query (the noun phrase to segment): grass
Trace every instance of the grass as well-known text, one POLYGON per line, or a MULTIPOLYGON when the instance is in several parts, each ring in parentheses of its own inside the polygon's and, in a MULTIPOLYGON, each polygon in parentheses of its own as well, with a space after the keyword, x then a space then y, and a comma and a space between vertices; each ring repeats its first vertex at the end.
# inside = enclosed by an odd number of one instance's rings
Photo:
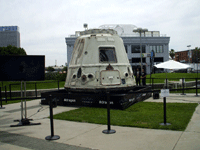
MULTIPOLYGON (((196 103, 167 103, 167 122, 172 124, 169 126, 162 126, 158 124, 164 122, 163 115, 163 103, 141 102, 136 104, 135 104, 125 110, 115 110, 113 109, 110 111, 111 115, 111 125, 123 126, 134 127, 144 128, 155 129, 163 129, 172 130, 183 131, 186 129, 187 125, 189 122, 194 111, 198 104, 196 103)), ((69 111, 54 115, 54 119, 67 120, 74 121, 91 123, 100 124, 107 124, 107 109, 103 108, 97 108, 83 107, 78 109, 69 111)))

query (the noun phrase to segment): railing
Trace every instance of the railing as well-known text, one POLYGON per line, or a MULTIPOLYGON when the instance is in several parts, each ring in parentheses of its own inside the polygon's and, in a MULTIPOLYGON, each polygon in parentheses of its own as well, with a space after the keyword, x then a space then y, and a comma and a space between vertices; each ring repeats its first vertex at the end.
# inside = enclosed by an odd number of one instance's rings
MULTIPOLYGON (((171 91, 181 91, 183 96, 185 94, 185 90, 190 90, 195 89, 196 93, 196 96, 198 96, 198 91, 200 88, 200 78, 146 78, 147 84, 151 86, 151 90, 145 92, 158 92, 161 90, 159 89, 167 88, 171 91)), ((20 100, 23 98, 16 98, 12 99, 12 86, 15 85, 20 85, 20 83, 16 83, 14 84, 9 84, 9 87, 10 99, 8 99, 7 88, 5 85, 3 90, 2 86, 1 88, 0 86, 0 99, 1 103, 3 102, 1 101, 6 101, 6 104, 8 100, 20 100), (4 96, 2 96, 2 93, 4 90, 4 94, 5 92, 4 96), (1 97, 5 97, 3 98, 1 97)), ((58 86, 58 91, 59 89, 59 81, 53 81, 49 82, 44 82, 26 83, 29 84, 35 84, 35 97, 27 97, 23 99, 38 99, 42 97, 38 97, 37 92, 37 84, 46 83, 48 83, 57 82, 58 86)), ((2 104, 1 105, 2 108, 2 104)))
MULTIPOLYGON (((60 89, 59 85, 59 81, 50 81, 48 82, 29 82, 25 83, 28 85, 29 84, 34 84, 34 89, 33 89, 35 92, 35 97, 38 97, 38 91, 37 84, 41 84, 50 83, 57 82, 57 86, 58 90, 60 89)), ((19 85, 20 87, 21 83, 13 83, 8 85, 9 91, 9 95, 11 100, 12 98, 12 94, 13 90, 12 92, 12 87, 16 85, 18 86, 19 85)), ((2 93, 4 90, 4 96, 7 101, 8 94, 7 91, 7 86, 4 86, 2 87, 1 88, 2 93)))
POLYGON ((147 78, 146 80, 148 81, 147 85, 151 85, 152 89, 152 90, 165 88, 169 88, 170 91, 180 91, 181 89, 182 93, 183 95, 185 90, 190 90, 195 89, 196 91, 196 95, 198 95, 198 89, 200 89, 199 84, 200 86, 200 78, 147 78))

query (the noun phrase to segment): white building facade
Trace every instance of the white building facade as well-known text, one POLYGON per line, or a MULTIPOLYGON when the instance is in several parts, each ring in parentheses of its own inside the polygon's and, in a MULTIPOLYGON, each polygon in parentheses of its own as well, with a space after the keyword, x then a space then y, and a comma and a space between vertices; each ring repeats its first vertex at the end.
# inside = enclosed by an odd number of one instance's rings
MULTIPOLYGON (((133 32, 133 30, 138 28, 134 25, 120 24, 105 24, 107 25, 102 25, 98 28, 103 29, 113 29, 117 31, 118 35, 122 38, 127 54, 130 63, 132 67, 134 72, 135 72, 137 68, 141 68, 141 62, 140 43, 142 46, 142 64, 147 74, 150 74, 151 58, 150 59, 152 49, 155 52, 154 63, 155 64, 169 60, 169 44, 170 38, 165 35, 161 35, 159 31, 147 31, 142 33, 140 38, 140 34, 136 32, 133 32)), ((65 38, 66 43, 67 47, 67 65, 70 62, 74 44, 76 39, 79 35, 79 31, 76 31, 75 34, 65 38)))

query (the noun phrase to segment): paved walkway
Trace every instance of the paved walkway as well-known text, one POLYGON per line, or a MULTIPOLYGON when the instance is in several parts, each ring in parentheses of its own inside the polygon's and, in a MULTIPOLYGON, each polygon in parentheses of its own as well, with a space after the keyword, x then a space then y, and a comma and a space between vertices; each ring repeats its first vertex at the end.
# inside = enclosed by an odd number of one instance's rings
MULTIPOLYGON (((200 149, 200 105, 198 105, 196 109, 188 126, 185 131, 177 131, 163 130, 147 129, 128 127, 111 126, 111 129, 115 129, 117 133, 108 135, 101 132, 105 129, 107 129, 107 125, 102 125, 58 120, 54 120, 54 131, 55 135, 59 135, 61 139, 54 141, 46 141, 45 138, 46 136, 50 135, 50 121, 47 117, 49 116, 49 107, 47 106, 40 105, 40 100, 36 100, 27 102, 27 110, 28 118, 34 119, 33 123, 41 123, 41 125, 30 126, 14 127, 10 127, 10 125, 14 125, 18 123, 12 121, 21 118, 20 103, 4 105, 5 109, 0 109, 0 150, 9 150, 13 149, 18 150, 42 149, 40 150, 49 149, 55 149, 84 150, 88 149, 111 150, 120 150, 124 149, 129 150, 162 150, 196 150, 200 149)), ((194 94, 181 95, 177 94, 170 94, 170 97, 167 97, 167 102, 196 103, 200 103, 200 97, 195 97, 194 94)), ((56 114, 65 111, 67 111, 78 108, 72 107, 65 107, 59 106, 53 109, 53 113, 56 114)), ((145 101, 158 102, 162 102, 163 98, 157 99, 150 98, 145 101)))

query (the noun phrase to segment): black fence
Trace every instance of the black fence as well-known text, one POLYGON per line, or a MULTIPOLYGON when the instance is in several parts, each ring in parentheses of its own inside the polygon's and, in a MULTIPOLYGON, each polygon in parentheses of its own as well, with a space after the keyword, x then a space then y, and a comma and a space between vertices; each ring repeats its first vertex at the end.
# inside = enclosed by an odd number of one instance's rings
MULTIPOLYGON (((149 85, 151 86, 151 90, 145 92, 152 92, 152 93, 156 92, 160 92, 160 89, 162 89, 166 88, 170 90, 170 92, 177 91, 183 94, 185 94, 186 90, 194 90, 196 91, 191 93, 196 93, 196 95, 197 97, 200 89, 200 78, 148 78, 146 79, 148 87, 149 85)), ((8 87, 4 86, 5 87, 0 87, 0 99, 1 101, 16 100, 20 100, 23 98, 16 98, 16 97, 12 99, 12 93, 15 91, 12 91, 12 87, 15 85, 21 86, 21 83, 15 83, 13 84, 9 84, 9 86, 8 87), (9 88, 9 93, 8 91, 9 88), (9 100, 8 98, 9 95, 9 100)), ((37 84, 39 84, 44 83, 44 84, 48 83, 57 82, 57 85, 58 91, 60 90, 59 85, 60 84, 59 81, 52 81, 48 82, 36 82, 34 83, 28 82, 25 84, 34 84, 34 91, 35 95, 31 97, 27 97, 23 99, 38 99, 42 97, 40 96, 39 98, 38 93, 37 84)), ((19 90, 18 92, 20 92, 19 90)), ((54 90, 55 92, 55 89, 54 90)))
MULTIPOLYGON (((14 92, 19 93, 22 91, 20 90, 13 90, 12 88, 13 86, 17 86, 18 88, 16 89, 21 89, 21 84, 20 82, 18 83, 13 83, 6 86, 0 87, 1 89, 1 96, 5 98, 3 99, 6 99, 7 101, 8 97, 11 99, 13 98, 11 97, 20 97, 18 96, 12 96, 14 92)), ((57 88, 59 91, 60 87, 60 81, 49 81, 45 82, 26 82, 26 87, 31 86, 31 88, 34 92, 35 93, 31 95, 34 95, 37 99, 38 95, 38 84, 45 84, 52 83, 56 82, 57 84, 57 88)), ((24 92, 24 86, 23 88, 23 94, 24 92)), ((29 90, 26 89, 28 93, 29 90)))
POLYGON ((185 91, 188 90, 195 90, 196 95, 198 95, 198 89, 200 89, 200 78, 148 78, 146 79, 148 83, 146 84, 149 85, 152 87, 152 90, 164 89, 165 88, 169 89, 171 91, 180 91, 184 94, 185 91))

